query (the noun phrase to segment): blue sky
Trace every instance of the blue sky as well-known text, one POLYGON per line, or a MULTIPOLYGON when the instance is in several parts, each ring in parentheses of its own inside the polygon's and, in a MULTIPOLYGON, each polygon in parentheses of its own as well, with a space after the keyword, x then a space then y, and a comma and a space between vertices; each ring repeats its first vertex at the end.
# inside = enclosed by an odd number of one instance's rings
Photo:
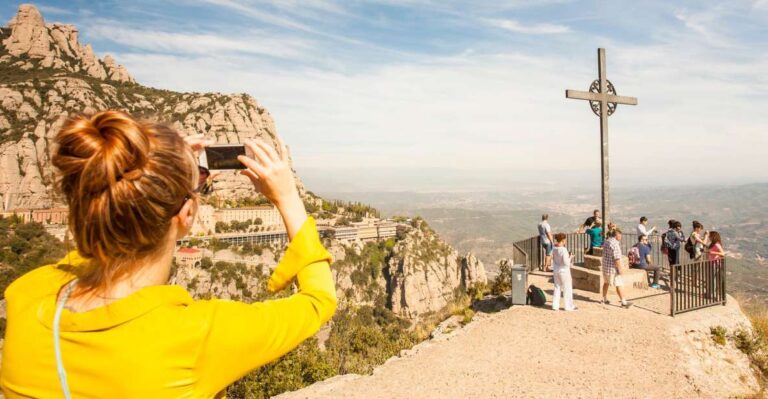
MULTIPOLYGON (((610 119, 613 184, 708 183, 767 181, 768 99, 768 0, 746 1, 482 1, 472 2, 415 0, 327 1, 174 0, 118 2, 60 1, 36 2, 48 22, 60 21, 78 25, 82 42, 91 42, 99 55, 111 53, 144 85, 183 91, 247 92, 271 110, 279 131, 291 146, 298 171, 324 185, 365 189, 408 175, 408 189, 420 189, 440 180, 445 185, 493 187, 494 182, 542 182, 548 184, 582 184, 599 189, 599 124, 585 102, 564 99, 564 89, 586 89, 596 76, 596 47, 607 47, 608 75, 620 94, 638 96, 638 107, 621 106, 610 119), (355 185, 365 175, 376 176, 378 180, 355 185)), ((9 20, 19 4, 5 2, 0 8, 0 19, 9 20)))

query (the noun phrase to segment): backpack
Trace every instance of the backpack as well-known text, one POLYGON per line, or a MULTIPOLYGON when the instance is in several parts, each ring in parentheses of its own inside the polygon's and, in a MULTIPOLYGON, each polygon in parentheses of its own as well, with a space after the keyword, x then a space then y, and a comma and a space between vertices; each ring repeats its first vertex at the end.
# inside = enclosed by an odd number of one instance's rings
POLYGON ((534 285, 530 285, 527 292, 526 305, 530 304, 534 306, 544 306, 546 303, 546 296, 543 290, 539 288, 534 285))
POLYGON ((665 255, 668 254, 669 250, 669 248, 667 242, 667 234, 666 232, 661 235, 661 242, 662 240, 661 246, 661 250, 665 255))
POLYGON ((635 245, 629 250, 628 255, 627 254, 628 258, 629 265, 636 265, 641 263, 640 260, 640 253, 639 249, 637 245, 635 245))
POLYGON ((687 253, 692 257, 696 256, 695 255, 695 248, 692 240, 692 236, 689 236, 689 237, 686 241, 684 248, 687 253))

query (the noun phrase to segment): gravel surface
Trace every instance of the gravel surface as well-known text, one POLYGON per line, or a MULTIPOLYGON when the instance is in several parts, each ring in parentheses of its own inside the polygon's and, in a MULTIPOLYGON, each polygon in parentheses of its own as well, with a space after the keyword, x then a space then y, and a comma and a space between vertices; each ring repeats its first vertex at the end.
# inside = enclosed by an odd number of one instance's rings
MULTIPOLYGON (((729 304, 689 313, 673 318, 660 313, 665 305, 663 294, 638 302, 638 306, 626 310, 617 306, 617 297, 613 297, 613 305, 600 305, 595 294, 578 292, 578 311, 572 312, 522 306, 513 307, 493 314, 478 313, 469 325, 421 344, 379 367, 369 376, 348 375, 335 377, 299 391, 280 395, 279 399, 314 398, 669 398, 723 398, 751 393, 759 389, 746 357, 730 344, 723 347, 715 345, 709 335, 709 326, 724 325, 730 330, 748 322, 733 299, 729 304)), ((545 278, 533 276, 540 286, 548 287, 545 278)))

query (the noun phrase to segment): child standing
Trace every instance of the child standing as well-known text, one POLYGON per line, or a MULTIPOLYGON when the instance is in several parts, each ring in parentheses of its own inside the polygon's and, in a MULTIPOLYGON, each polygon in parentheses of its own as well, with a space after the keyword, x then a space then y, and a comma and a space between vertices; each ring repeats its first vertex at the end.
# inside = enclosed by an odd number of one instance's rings
POLYGON ((553 250, 553 269, 554 289, 552 305, 553 310, 559 310, 561 292, 563 293, 565 304, 565 311, 571 311, 576 310, 573 301, 573 293, 570 269, 572 263, 573 257, 568 251, 566 247, 566 235, 562 233, 558 233, 554 235, 555 247, 553 250))

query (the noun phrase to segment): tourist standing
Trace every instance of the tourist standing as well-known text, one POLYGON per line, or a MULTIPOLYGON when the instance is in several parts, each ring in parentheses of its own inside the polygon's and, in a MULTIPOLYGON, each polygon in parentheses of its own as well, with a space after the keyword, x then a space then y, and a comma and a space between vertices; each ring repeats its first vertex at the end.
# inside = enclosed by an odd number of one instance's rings
POLYGON ((720 234, 716 231, 711 231, 713 232, 709 232, 709 236, 708 259, 710 261, 717 262, 721 262, 726 254, 722 245, 720 234))
POLYGON ((638 236, 645 235, 645 236, 649 236, 655 232, 656 228, 655 226, 649 230, 647 228, 647 224, 648 220, 647 217, 643 216, 640 218, 640 222, 637 227, 637 232, 638 236))
POLYGON ((581 234, 585 233, 588 229, 592 228, 594 224, 594 217, 590 216, 585 221, 582 225, 580 225, 578 229, 576 229, 575 233, 581 234))
POLYGON ((638 241, 638 242, 630 252, 636 251, 637 259, 630 259, 630 267, 645 270, 648 272, 653 271, 653 283, 649 286, 656 289, 660 288, 659 284, 660 270, 661 269, 660 265, 654 265, 651 254, 651 247, 647 235, 640 235, 638 241))
POLYGON ((631 307, 632 303, 626 300, 623 290, 623 275, 624 271, 621 263, 622 257, 620 242, 622 238, 622 231, 618 228, 608 231, 608 238, 603 245, 602 270, 604 280, 602 290, 603 297, 601 303, 606 304, 610 303, 607 297, 608 290, 611 283, 616 287, 616 290, 621 302, 621 306, 625 308, 631 307))
POLYGON ((588 250, 588 254, 591 255, 594 253, 593 248, 599 248, 603 246, 603 232, 602 223, 598 221, 594 224, 592 228, 588 229, 586 232, 590 239, 590 246, 588 250))
POLYGON ((691 251, 689 253, 690 258, 697 261, 702 259, 704 250, 706 246, 706 242, 708 238, 708 232, 704 230, 704 226, 698 221, 693 221, 692 225, 693 231, 689 238, 691 251))
MULTIPOLYGON (((713 263, 711 267, 719 266, 722 262, 726 254, 722 245, 720 234, 716 231, 711 231, 709 235, 708 260, 713 263)), ((710 299, 715 290, 715 279, 708 279, 706 298, 710 299)), ((716 272, 712 273, 714 276, 718 272, 716 268, 716 272)))
POLYGON ((550 271, 551 265, 553 246, 553 239, 550 226, 548 222, 548 214, 543 214, 541 224, 540 222, 538 226, 539 236, 541 244, 544 249, 545 253, 545 257, 543 267, 544 271, 550 271))
POLYGON ((685 242, 685 237, 682 231, 682 225, 679 221, 673 220, 669 220, 669 228, 664 237, 665 242, 668 252, 667 254, 670 265, 674 265, 679 264, 680 260, 679 254, 681 249, 685 242))
POLYGON ((570 269, 573 259, 573 255, 569 253, 566 247, 566 235, 562 233, 556 233, 554 237, 555 246, 553 250, 553 271, 554 289, 552 305, 553 310, 559 310, 561 291, 564 298, 566 311, 571 311, 576 310, 573 301, 573 293, 570 269))

